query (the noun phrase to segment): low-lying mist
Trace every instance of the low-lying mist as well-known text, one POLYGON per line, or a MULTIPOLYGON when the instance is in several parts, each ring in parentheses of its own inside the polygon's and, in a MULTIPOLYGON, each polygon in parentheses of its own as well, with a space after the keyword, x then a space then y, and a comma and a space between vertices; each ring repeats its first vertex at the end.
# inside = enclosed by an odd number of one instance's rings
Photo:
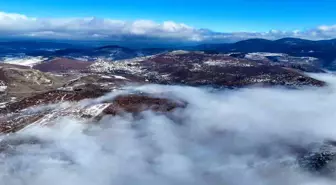
MULTIPOLYGON (((188 102, 188 106, 165 115, 148 111, 135 118, 130 115, 125 115, 114 117, 106 116, 97 124, 88 124, 83 121, 68 117, 59 118, 52 127, 33 126, 11 135, 1 136, 0 153, 0 184, 7 185, 153 185, 271 185, 335 185, 336 175, 332 172, 327 175, 311 172, 298 164, 298 158, 309 150, 319 146, 326 141, 336 140, 336 77, 329 75, 315 76, 330 83, 328 87, 320 88, 307 88, 299 90, 291 90, 279 88, 248 88, 237 90, 219 90, 188 87, 149 85, 137 87, 129 87, 129 90, 137 90, 150 93, 159 93, 162 97, 177 98, 188 102)), ((112 93, 104 98, 113 97, 112 93)))

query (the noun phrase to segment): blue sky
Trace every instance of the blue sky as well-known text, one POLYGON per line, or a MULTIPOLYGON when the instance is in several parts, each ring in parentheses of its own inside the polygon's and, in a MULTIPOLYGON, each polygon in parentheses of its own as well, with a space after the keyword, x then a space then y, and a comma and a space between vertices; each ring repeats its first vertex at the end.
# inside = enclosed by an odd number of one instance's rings
POLYGON ((309 29, 321 25, 332 25, 336 24, 336 1, 330 0, 249 0, 150 0, 52 0, 0 0, 0 11, 14 13, 18 13, 33 17, 96 17, 126 20, 148 19, 159 22, 169 20, 183 23, 198 28, 205 28, 221 32, 252 31, 267 31, 272 29, 283 30, 309 29))

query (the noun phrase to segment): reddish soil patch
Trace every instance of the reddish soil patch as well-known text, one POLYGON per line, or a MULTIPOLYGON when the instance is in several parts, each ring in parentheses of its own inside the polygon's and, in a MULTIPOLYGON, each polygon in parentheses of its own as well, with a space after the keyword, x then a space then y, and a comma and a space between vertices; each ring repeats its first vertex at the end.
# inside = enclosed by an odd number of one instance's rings
POLYGON ((91 64, 90 62, 75 60, 64 58, 57 58, 52 60, 44 62, 40 64, 35 65, 33 68, 39 70, 43 72, 59 72, 78 71, 86 71, 87 69, 91 64))
POLYGON ((157 112, 169 112, 177 108, 182 108, 186 106, 185 102, 170 100, 169 99, 152 97, 144 95, 124 95, 115 98, 110 106, 103 111, 104 114, 117 115, 123 113, 121 112, 135 113, 139 113, 143 111, 150 110, 157 112))

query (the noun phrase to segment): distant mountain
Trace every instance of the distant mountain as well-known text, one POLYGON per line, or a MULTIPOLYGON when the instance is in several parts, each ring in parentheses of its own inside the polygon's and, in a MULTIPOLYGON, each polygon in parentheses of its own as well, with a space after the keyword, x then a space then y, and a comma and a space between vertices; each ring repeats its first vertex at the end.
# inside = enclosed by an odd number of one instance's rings
POLYGON ((318 58, 323 61, 322 65, 327 68, 336 69, 336 63, 334 62, 336 58, 336 39, 328 40, 314 41, 295 38, 284 38, 277 40, 273 41, 264 39, 251 39, 238 42, 230 44, 226 43, 220 44, 204 44, 194 47, 194 50, 201 50, 209 52, 229 53, 232 52, 244 52, 246 53, 255 52, 285 53, 289 55, 301 57, 302 56, 306 56, 318 58))
POLYGON ((52 51, 45 51, 47 50, 39 51, 33 51, 26 54, 29 56, 33 56, 56 57, 63 57, 82 60, 90 61, 94 61, 99 58, 103 58, 109 60, 118 60, 129 59, 137 57, 141 57, 145 56, 152 55, 164 52, 171 51, 171 49, 159 48, 136 49, 127 48, 115 45, 107 45, 107 46, 88 48, 72 48, 60 49, 52 51))
POLYGON ((26 41, 22 40, 24 41, 4 41, 0 42, 0 54, 4 55, 5 54, 26 53, 48 51, 52 51, 60 49, 71 48, 81 48, 85 47, 77 44, 64 43, 62 42, 41 41, 34 41, 28 40, 30 41, 26 41))

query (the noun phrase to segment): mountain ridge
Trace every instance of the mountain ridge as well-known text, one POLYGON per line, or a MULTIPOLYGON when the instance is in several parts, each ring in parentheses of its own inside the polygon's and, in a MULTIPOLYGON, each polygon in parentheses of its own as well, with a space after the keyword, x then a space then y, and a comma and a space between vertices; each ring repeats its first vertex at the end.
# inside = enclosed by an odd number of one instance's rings
POLYGON ((194 48, 196 50, 208 51, 221 53, 240 52, 244 53, 259 52, 282 53, 298 57, 302 57, 305 56, 318 58, 322 60, 322 66, 328 69, 335 70, 335 64, 334 62, 336 58, 336 39, 324 40, 315 41, 295 38, 284 38, 277 40, 255 39, 250 39, 230 44, 231 43, 215 44, 205 44, 199 45, 194 48))

